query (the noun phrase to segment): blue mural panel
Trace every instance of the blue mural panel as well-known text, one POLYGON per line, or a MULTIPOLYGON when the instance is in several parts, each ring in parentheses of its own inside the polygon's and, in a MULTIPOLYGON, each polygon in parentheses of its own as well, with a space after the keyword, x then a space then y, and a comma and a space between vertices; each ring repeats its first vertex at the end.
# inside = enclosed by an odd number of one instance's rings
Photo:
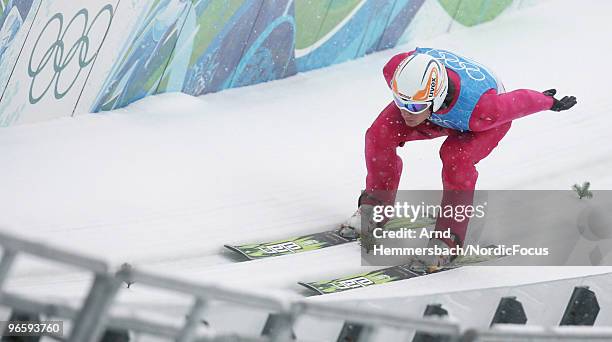
POLYGON ((295 25, 293 0, 267 0, 262 6, 248 41, 245 52, 241 57, 231 81, 226 87, 238 87, 283 78, 296 73, 294 59, 295 25))
MULTIPOLYGON (((159 90, 164 91, 180 90, 188 94, 197 96, 206 93, 215 92, 229 87, 234 73, 247 46, 248 41, 262 4, 261 0, 256 1, 244 1, 227 21, 213 24, 222 26, 221 30, 213 37, 212 41, 201 50, 196 48, 197 41, 182 40, 182 45, 177 46, 178 53, 175 54, 166 76, 167 81, 159 90), (188 66, 179 69, 183 76, 182 81, 179 73, 174 69, 176 65, 188 66), (185 49, 192 49, 190 54, 183 53, 185 49)), ((208 7, 213 5, 215 11, 219 11, 219 7, 227 6, 227 10, 233 10, 231 2, 212 1, 201 6, 194 6, 195 21, 189 19, 181 35, 188 37, 195 37, 201 29, 206 33, 216 28, 209 26, 213 23, 206 23, 208 7)))
MULTIPOLYGON (((306 71, 342 62, 362 56, 366 54, 395 46, 402 35, 425 0, 370 0, 362 3, 356 12, 349 15, 344 22, 340 23, 331 37, 326 37, 326 41, 322 41, 324 37, 320 37, 316 45, 307 55, 301 56, 296 60, 298 71, 306 71)), ((339 4, 345 0, 334 0, 331 5, 339 4)))
POLYGON ((395 4, 388 20, 387 26, 375 50, 378 51, 391 48, 397 45, 400 38, 410 24, 425 1, 426 0, 396 0, 395 4))
POLYGON ((91 109, 92 112, 105 111, 124 106, 148 95, 155 93, 174 47, 186 15, 191 5, 190 0, 156 0, 146 10, 129 39, 121 54, 122 56, 112 69, 91 109))
POLYGON ((177 9, 176 4, 186 4, 185 0, 157 0, 144 18, 133 41, 126 50, 127 54, 120 66, 115 68, 93 110, 106 110, 121 106, 150 94, 169 91, 180 91, 193 95, 199 95, 229 88, 248 85, 286 77, 300 71, 305 71, 353 59, 378 50, 384 45, 395 44, 424 0, 371 0, 367 1, 351 0, 330 0, 325 18, 315 17, 321 27, 327 19, 331 32, 321 32, 309 53, 295 59, 295 6, 293 0, 208 0, 194 1, 193 6, 177 9), (356 3, 355 9, 343 17, 327 17, 327 13, 350 5, 356 3), (172 8, 176 15, 170 17, 162 15, 172 8))
POLYGON ((0 16, 0 62, 4 53, 15 37, 22 26, 31 9, 33 4, 33 0, 9 0, 3 7, 0 16))
MULTIPOLYGON (((296 60, 298 71, 306 71, 342 62, 356 58, 365 54, 367 47, 362 49, 362 45, 366 37, 366 33, 371 17, 377 17, 373 22, 373 28, 371 32, 371 36, 367 38, 368 43, 377 32, 382 32, 383 30, 379 21, 386 21, 378 11, 386 7, 390 7, 392 0, 380 0, 378 1, 366 1, 360 4, 356 12, 346 18, 346 21, 342 22, 331 37, 324 41, 320 41, 316 47, 308 54, 296 60)), ((332 7, 337 3, 343 2, 345 0, 334 0, 331 4, 332 7)))
POLYGON ((360 49, 357 54, 358 58, 375 51, 388 23, 390 15, 396 1, 394 0, 378 0, 373 2, 370 8, 370 16, 368 24, 360 49))
POLYGON ((35 11, 39 4, 39 0, 10 0, 4 4, 4 0, 0 0, 3 4, 0 14, 0 64, 3 69, 0 73, 0 97, 1 97, 9 77, 10 69, 12 69, 11 60, 15 63, 18 56, 7 56, 7 50, 14 44, 24 44, 23 38, 17 40, 17 36, 23 28, 26 32, 30 27, 23 27, 30 13, 35 11))

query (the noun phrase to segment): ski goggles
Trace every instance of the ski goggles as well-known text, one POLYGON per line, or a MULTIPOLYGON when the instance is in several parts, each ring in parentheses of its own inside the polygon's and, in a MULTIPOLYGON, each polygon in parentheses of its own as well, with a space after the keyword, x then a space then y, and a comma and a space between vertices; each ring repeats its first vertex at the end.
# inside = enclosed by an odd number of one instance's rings
POLYGON ((416 102, 402 99, 394 93, 393 95, 394 101, 397 107, 401 109, 404 109, 410 113, 415 115, 420 114, 427 110, 432 104, 432 101, 420 102, 416 102))

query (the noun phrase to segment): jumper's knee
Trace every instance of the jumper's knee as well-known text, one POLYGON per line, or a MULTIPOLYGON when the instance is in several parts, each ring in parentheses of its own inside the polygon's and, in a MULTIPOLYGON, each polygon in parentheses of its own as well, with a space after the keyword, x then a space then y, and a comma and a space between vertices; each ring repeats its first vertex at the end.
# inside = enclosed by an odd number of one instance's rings
POLYGON ((381 124, 383 125, 374 123, 371 127, 367 129, 365 137, 366 146, 369 146, 379 148, 392 148, 397 147, 397 142, 398 134, 393 132, 387 125, 381 124))
POLYGON ((478 177, 478 173, 475 166, 476 162, 473 161, 468 154, 462 153, 459 151, 453 151, 453 149, 443 145, 440 151, 440 156, 443 164, 442 173, 442 179, 445 190, 471 190, 475 188, 476 181, 478 177))
POLYGON ((474 190, 478 176, 478 173, 474 165, 470 164, 458 164, 456 165, 445 165, 442 170, 442 181, 445 190, 474 190))

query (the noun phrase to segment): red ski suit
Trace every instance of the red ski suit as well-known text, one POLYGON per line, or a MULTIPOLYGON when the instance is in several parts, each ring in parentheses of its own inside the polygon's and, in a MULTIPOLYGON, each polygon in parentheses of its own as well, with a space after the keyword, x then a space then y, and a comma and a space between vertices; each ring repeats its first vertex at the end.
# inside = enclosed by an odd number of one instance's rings
MULTIPOLYGON (((439 126, 427 120, 415 127, 407 126, 393 100, 386 106, 368 130, 365 138, 365 153, 367 169, 366 192, 378 195, 379 199, 388 204, 393 204, 402 171, 402 162, 395 150, 409 141, 431 139, 443 136, 447 136, 439 151, 442 162, 442 179, 444 191, 442 205, 472 204, 475 186, 478 175, 475 165, 491 153, 510 128, 512 120, 541 111, 550 110, 554 99, 537 91, 522 89, 500 94, 492 88, 481 96, 472 113, 469 123, 470 131, 463 132, 439 126)), ((436 225, 436 229, 450 229, 463 243, 466 233, 468 221, 458 222, 440 218, 436 225)), ((399 63, 415 51, 395 55, 385 66, 383 72, 388 86, 399 63)), ((461 90, 459 75, 447 67, 449 79, 455 86, 455 96, 449 107, 435 114, 446 114, 454 104, 461 90)))

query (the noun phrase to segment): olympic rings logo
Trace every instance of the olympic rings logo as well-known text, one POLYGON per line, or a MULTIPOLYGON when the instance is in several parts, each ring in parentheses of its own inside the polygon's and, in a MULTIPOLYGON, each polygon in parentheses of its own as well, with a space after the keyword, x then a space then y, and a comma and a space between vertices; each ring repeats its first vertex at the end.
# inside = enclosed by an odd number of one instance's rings
POLYGON ((114 14, 113 6, 107 3, 95 16, 90 23, 88 9, 80 9, 64 28, 64 17, 62 13, 57 13, 50 18, 41 31, 33 47, 28 64, 28 74, 31 79, 29 91, 29 102, 34 105, 42 99, 53 85, 55 99, 61 99, 69 92, 76 82, 82 70, 91 64, 96 58, 110 28, 114 14), (40 40, 55 22, 57 27, 57 33, 54 40, 34 66, 34 57, 39 50, 39 44, 45 42, 40 40), (89 35, 92 29, 98 22, 105 23, 101 20, 107 20, 106 27, 99 44, 92 51, 89 35), (43 82, 43 89, 35 94, 35 89, 41 89, 34 85, 43 82), (68 79, 67 85, 62 89, 60 83, 65 83, 64 78, 68 79), (72 66, 66 71, 67 75, 63 72, 76 60, 77 65, 72 66), (79 37, 73 41, 75 35, 79 37), (102 16, 106 13, 108 18, 102 16), (71 40, 66 42, 66 38, 71 40), (81 30, 76 32, 73 30, 81 30))
MULTIPOLYGON (((453 69, 458 70, 465 70, 466 74, 471 78, 476 81, 482 81, 486 78, 485 74, 481 71, 480 67, 474 64, 460 61, 459 57, 448 52, 444 51, 436 51, 438 54, 438 56, 433 56, 434 58, 442 60, 444 63, 453 69)), ((434 51, 433 50, 429 53, 434 52, 434 51)))

